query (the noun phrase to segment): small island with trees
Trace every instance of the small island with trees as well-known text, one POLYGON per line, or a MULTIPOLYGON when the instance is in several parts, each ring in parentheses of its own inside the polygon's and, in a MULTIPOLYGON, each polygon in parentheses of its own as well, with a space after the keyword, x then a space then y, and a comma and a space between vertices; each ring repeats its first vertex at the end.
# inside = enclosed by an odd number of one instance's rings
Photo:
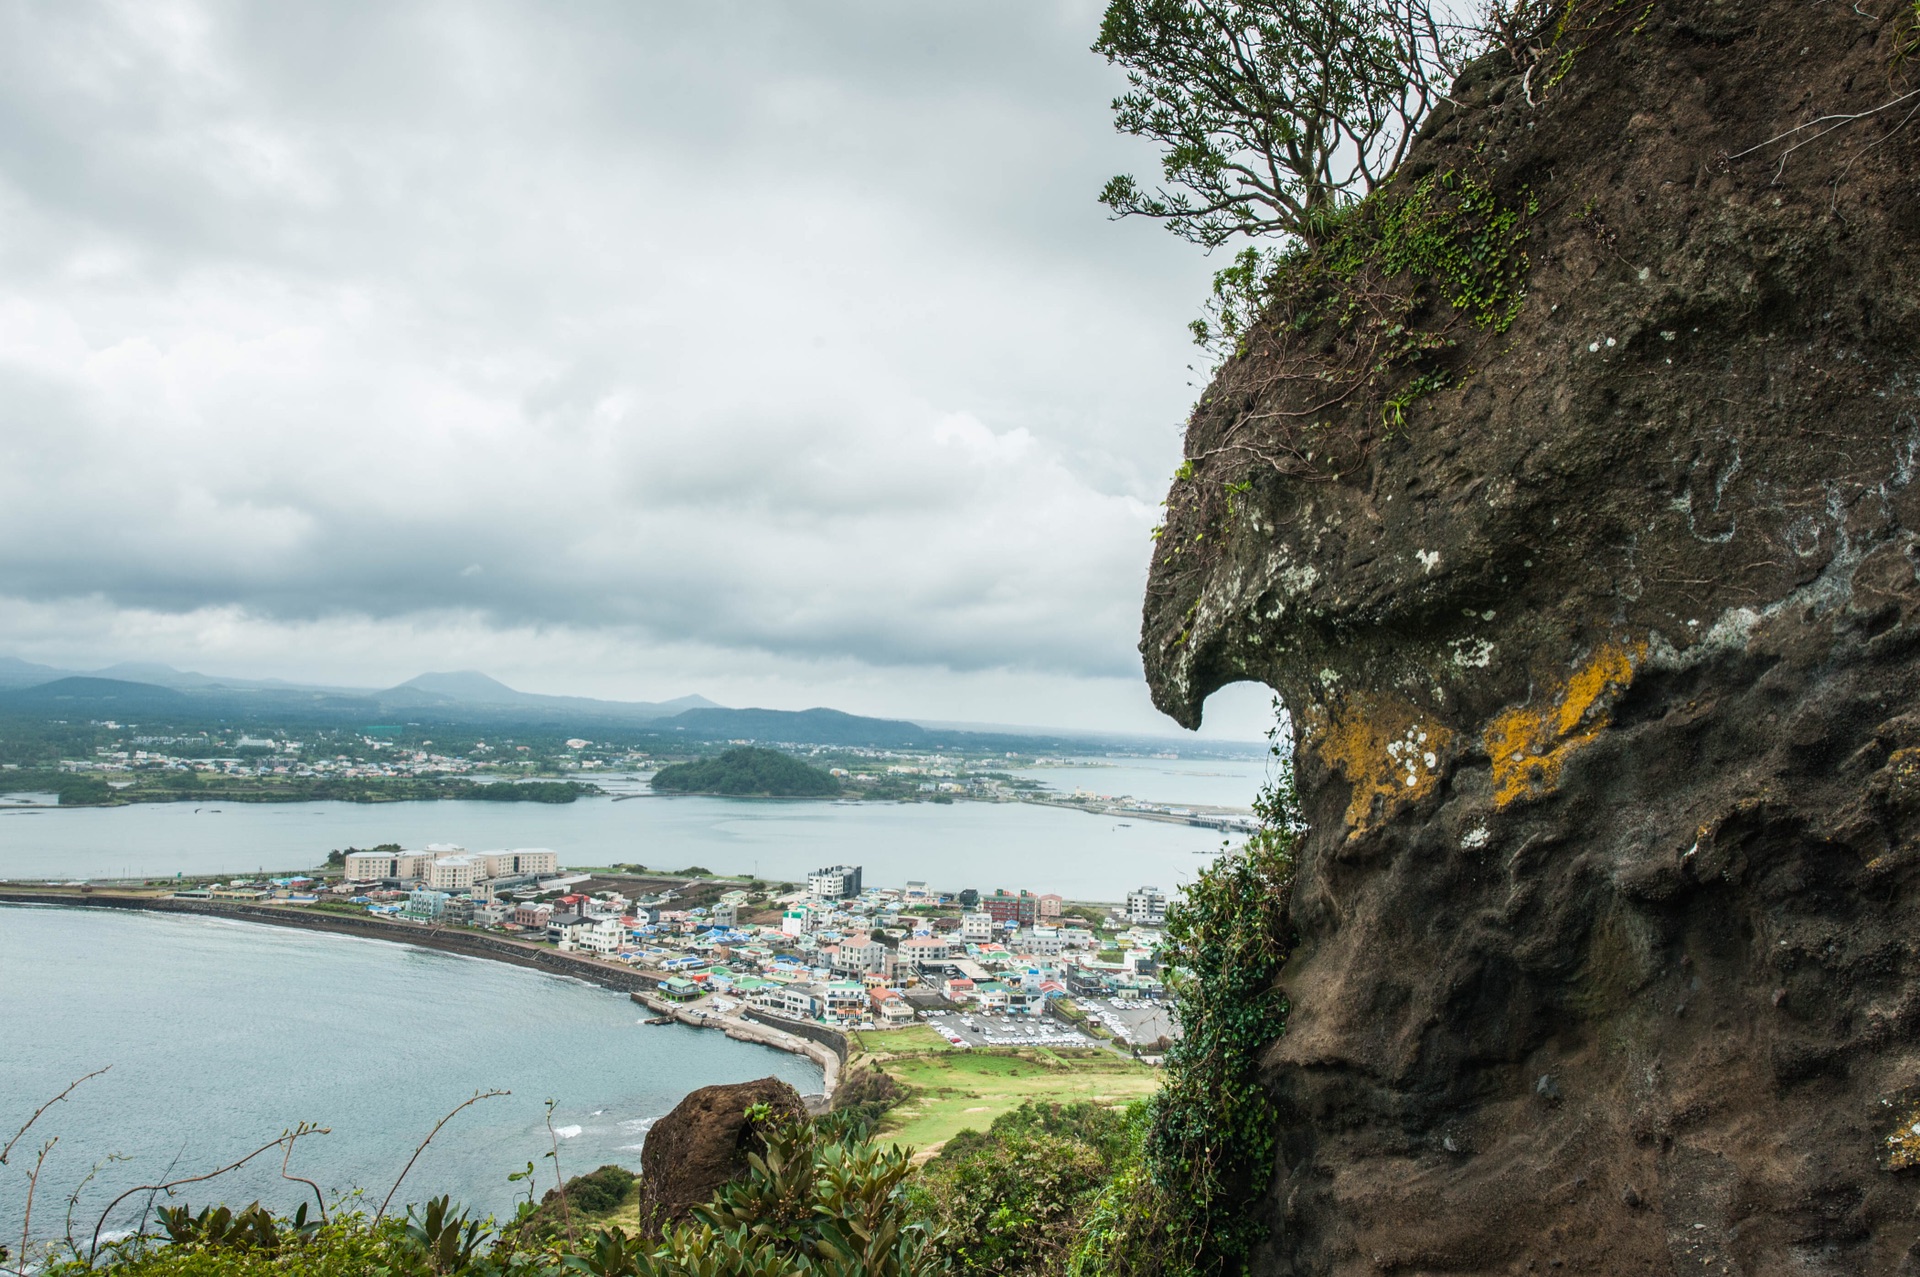
POLYGON ((818 798, 840 795, 842 787, 838 780, 826 771, 775 750, 756 747, 736 747, 710 759, 664 767, 653 776, 652 785, 656 793, 703 794, 740 797, 818 798))

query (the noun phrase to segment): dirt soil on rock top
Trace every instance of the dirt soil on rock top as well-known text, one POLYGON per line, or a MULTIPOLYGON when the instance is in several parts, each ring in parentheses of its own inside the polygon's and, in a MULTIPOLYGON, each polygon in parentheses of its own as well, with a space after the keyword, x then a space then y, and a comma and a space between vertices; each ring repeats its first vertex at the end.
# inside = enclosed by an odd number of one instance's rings
POLYGON ((1447 386, 1416 399, 1397 429, 1298 377, 1335 340, 1323 329, 1266 330, 1220 371, 1189 424, 1193 478, 1175 482, 1150 581, 1142 648, 1158 704, 1188 724, 1215 687, 1252 678, 1276 688, 1291 712, 1307 834, 1295 893, 1290 1030, 1265 1061, 1284 1136, 1257 1272, 1920 1273, 1920 592, 1920 115, 1920 68, 1895 52, 1912 5, 1674 0, 1593 28, 1559 78, 1489 59, 1427 130, 1389 195, 1430 174, 1475 174, 1507 207, 1527 206, 1524 306, 1506 333, 1455 325, 1438 363, 1447 386), (1301 465, 1317 437, 1344 441, 1338 466, 1301 465))

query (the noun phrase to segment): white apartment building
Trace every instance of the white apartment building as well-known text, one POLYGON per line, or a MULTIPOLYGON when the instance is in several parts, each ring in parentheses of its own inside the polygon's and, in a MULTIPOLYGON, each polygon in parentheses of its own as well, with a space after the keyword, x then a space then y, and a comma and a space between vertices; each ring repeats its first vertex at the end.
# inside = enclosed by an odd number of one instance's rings
POLYGON ((1128 893, 1126 904, 1126 915, 1129 921, 1138 924, 1149 924, 1158 925, 1164 923, 1167 904, 1166 894, 1157 887, 1143 886, 1128 893))
POLYGON ((963 915, 961 933, 963 940, 971 942, 989 940, 993 937, 995 924, 991 915, 984 913, 974 913, 963 915))
POLYGON ((808 893, 817 900, 825 901, 856 898, 862 893, 862 867, 842 864, 816 870, 808 875, 808 893))
POLYGON ((454 844, 429 844, 424 850, 392 852, 348 852, 343 869, 348 880, 368 882, 389 879, 422 882, 431 889, 450 892, 471 890, 476 884, 502 877, 557 873, 557 853, 549 849, 528 848, 471 853, 454 844))

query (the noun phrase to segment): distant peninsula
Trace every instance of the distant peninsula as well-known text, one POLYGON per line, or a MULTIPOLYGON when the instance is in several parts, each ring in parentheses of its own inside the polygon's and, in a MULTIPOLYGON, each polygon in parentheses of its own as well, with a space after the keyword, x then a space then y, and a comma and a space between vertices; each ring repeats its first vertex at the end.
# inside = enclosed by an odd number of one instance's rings
POLYGON ((664 767, 653 776, 652 785, 656 792, 744 797, 832 797, 842 792, 840 782, 824 770, 775 750, 755 747, 737 747, 710 759, 664 767))

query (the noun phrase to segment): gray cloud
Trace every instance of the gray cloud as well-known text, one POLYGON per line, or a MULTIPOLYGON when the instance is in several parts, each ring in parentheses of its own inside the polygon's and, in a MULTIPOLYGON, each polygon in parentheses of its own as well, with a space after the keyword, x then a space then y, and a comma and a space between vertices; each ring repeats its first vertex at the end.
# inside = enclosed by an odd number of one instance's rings
POLYGON ((412 652, 452 627, 497 664, 550 672, 551 653, 675 652, 684 669, 762 667, 773 693, 805 700, 809 676, 860 683, 901 713, 933 682, 958 701, 1097 704, 1138 725, 1136 618, 1151 528, 1189 396, 1184 329, 1211 264, 1148 225, 1109 225, 1092 196, 1109 173, 1152 161, 1109 129, 1113 74, 1086 50, 1099 16, 1093 0, 956 4, 434 4, 20 3, 0 8, 0 595, 0 647, 46 646, 108 616, 120 641, 253 653, 290 633, 385 634, 389 651, 412 652))

